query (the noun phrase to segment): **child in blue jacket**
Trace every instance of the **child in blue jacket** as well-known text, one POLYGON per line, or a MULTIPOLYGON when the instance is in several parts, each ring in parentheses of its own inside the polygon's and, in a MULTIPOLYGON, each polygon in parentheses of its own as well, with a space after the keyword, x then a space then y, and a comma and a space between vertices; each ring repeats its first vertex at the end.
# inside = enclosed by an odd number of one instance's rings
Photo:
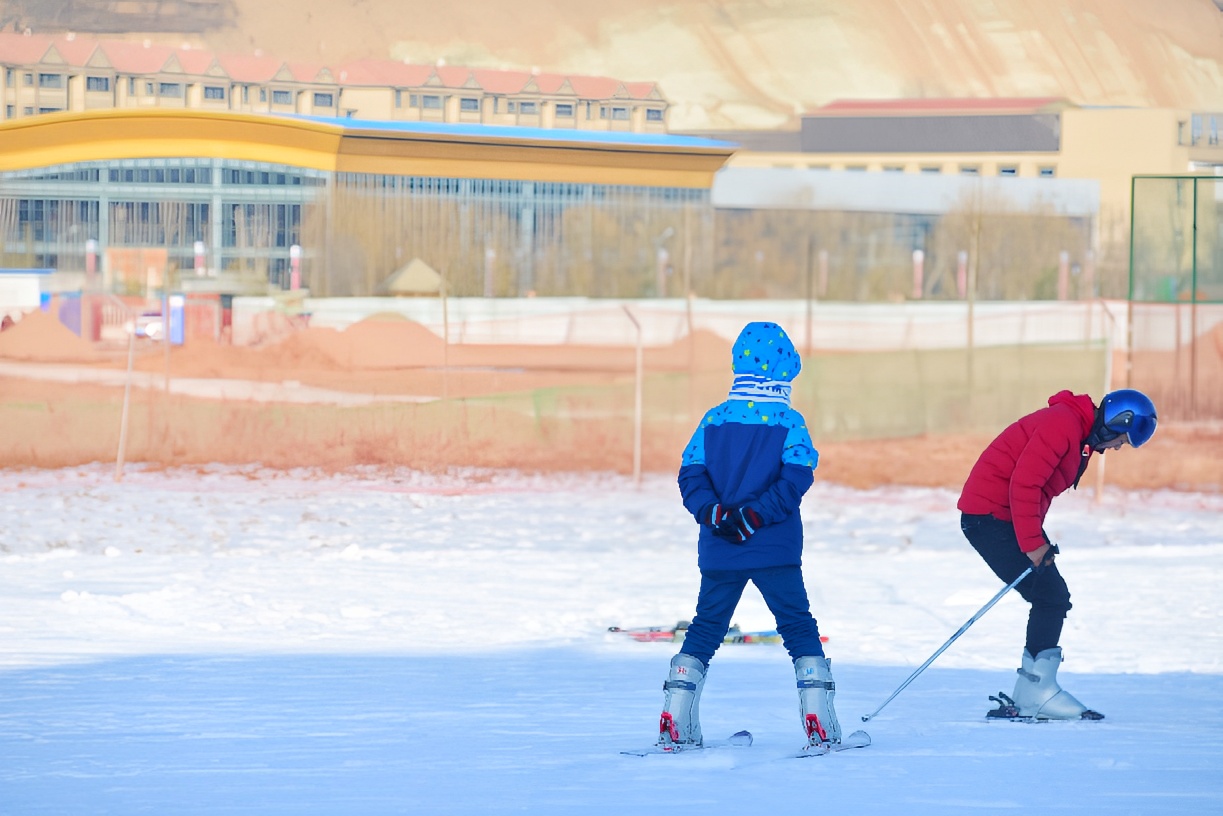
POLYGON ((776 627, 795 666, 803 726, 810 746, 840 742, 840 729, 833 706, 834 684, 800 571, 804 535, 799 510, 801 499, 811 485, 818 458, 801 413, 790 406, 791 383, 801 370, 801 359, 783 328, 772 322, 752 322, 743 329, 733 347, 733 383, 728 399, 707 412, 684 452, 678 480, 683 503, 699 525, 698 559, 701 581, 696 610, 679 653, 671 661, 660 725, 659 745, 669 751, 702 744, 698 704, 710 660, 729 630, 733 613, 749 580, 757 587, 776 620, 776 627))

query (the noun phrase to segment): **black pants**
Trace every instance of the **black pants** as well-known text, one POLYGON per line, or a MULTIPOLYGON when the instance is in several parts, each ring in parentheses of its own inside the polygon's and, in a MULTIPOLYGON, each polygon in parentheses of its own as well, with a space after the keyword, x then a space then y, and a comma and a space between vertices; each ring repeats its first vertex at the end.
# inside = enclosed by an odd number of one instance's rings
MULTIPOLYGON (((1025 648, 1035 657, 1040 651, 1058 646, 1066 614, 1072 607, 1068 588, 1055 563, 1027 576, 1016 586, 1016 590, 1031 606, 1027 627, 1025 648)), ((1020 550, 1013 524, 987 515, 962 514, 961 528, 966 538, 995 574, 1006 584, 1010 584, 1033 562, 1020 550)))

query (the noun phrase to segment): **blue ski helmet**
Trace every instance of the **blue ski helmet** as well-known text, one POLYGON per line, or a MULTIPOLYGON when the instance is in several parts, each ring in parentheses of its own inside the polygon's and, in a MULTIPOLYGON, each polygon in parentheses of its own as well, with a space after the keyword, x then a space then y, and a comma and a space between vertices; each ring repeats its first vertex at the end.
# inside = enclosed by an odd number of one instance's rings
POLYGON ((1108 393, 1102 400, 1099 411, 1099 421, 1104 433, 1112 438, 1124 434, 1132 447, 1139 447, 1150 439, 1156 430, 1157 420, 1155 407, 1150 399, 1140 391, 1129 389, 1122 389, 1108 393))

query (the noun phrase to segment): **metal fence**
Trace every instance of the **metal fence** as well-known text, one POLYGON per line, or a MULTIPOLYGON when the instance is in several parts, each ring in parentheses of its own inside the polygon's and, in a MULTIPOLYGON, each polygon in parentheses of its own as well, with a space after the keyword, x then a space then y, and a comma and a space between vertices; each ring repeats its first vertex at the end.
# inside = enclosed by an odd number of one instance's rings
POLYGON ((1130 326, 1128 384, 1151 395, 1164 419, 1187 420, 1223 420, 1223 179, 1205 176, 1140 176, 1133 178, 1130 268, 1130 326))

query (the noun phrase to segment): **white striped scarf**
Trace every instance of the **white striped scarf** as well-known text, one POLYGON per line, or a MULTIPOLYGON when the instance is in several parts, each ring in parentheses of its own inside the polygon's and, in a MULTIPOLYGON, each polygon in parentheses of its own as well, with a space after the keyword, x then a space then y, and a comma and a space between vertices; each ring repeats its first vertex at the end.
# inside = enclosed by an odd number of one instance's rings
POLYGON ((759 402, 776 403, 790 406, 791 383, 768 379, 761 376, 749 374, 742 374, 736 376, 729 394, 730 399, 745 399, 759 402))

